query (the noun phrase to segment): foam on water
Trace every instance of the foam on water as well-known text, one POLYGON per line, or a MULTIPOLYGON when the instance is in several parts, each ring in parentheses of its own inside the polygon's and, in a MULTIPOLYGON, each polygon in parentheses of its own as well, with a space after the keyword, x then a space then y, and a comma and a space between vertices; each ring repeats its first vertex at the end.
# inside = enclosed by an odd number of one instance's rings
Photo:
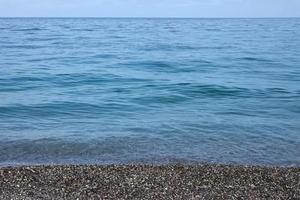
POLYGON ((244 164, 300 165, 300 159, 300 36, 300 19, 47 19, 43 19, 0 19, 0 165, 67 163, 85 164, 90 163, 130 163, 209 162, 244 164))

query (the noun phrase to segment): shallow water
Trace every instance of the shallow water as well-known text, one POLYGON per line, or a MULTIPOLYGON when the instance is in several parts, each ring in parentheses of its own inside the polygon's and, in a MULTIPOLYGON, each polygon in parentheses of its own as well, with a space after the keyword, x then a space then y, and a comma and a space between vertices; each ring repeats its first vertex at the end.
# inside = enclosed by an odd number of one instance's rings
POLYGON ((201 162, 271 165, 300 165, 300 19, 45 19, 20 19, 0 19, 0 165, 36 164, 145 163, 201 162))

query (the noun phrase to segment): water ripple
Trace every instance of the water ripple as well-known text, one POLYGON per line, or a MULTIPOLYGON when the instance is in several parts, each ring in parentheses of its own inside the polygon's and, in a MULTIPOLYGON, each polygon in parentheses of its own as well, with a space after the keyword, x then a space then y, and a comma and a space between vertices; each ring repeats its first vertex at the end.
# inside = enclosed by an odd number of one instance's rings
POLYGON ((299 19, 107 19, 48 19, 0 19, 0 165, 49 163, 64 164, 68 163, 83 164, 90 163, 175 162, 207 162, 249 164, 300 165, 300 122, 300 81, 299 54, 300 38, 296 33, 300 32, 299 19))

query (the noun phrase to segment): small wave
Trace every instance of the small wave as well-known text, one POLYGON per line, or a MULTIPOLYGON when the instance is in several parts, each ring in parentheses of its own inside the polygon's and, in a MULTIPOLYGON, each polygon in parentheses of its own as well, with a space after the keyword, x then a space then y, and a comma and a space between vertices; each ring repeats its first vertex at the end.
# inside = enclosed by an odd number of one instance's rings
POLYGON ((35 81, 43 81, 43 78, 39 77, 25 76, 21 76, 23 77, 16 77, 3 79, 3 78, 1 79, 0 77, 0 82, 9 82, 13 83, 16 82, 16 83, 20 82, 35 81))
POLYGON ((108 54, 102 53, 104 54, 97 54, 89 57, 89 59, 93 59, 91 60, 96 59, 104 59, 117 58, 117 56, 113 54, 108 54))
POLYGON ((217 114, 226 116, 230 115, 239 116, 245 117, 244 116, 248 117, 252 117, 256 116, 256 115, 248 111, 244 110, 239 110, 241 111, 235 111, 219 112, 215 113, 217 114))
POLYGON ((94 29, 70 29, 70 31, 74 31, 85 32, 91 32, 96 30, 94 29))
POLYGON ((218 32, 222 31, 222 29, 214 28, 209 28, 205 29, 206 31, 213 32, 218 32))
POLYGON ((185 83, 180 83, 173 85, 169 86, 171 91, 174 91, 180 93, 181 95, 185 95, 191 97, 206 97, 217 98, 215 97, 224 98, 228 97, 233 98, 288 98, 295 98, 297 94, 294 92, 281 88, 275 88, 257 89, 253 89, 238 87, 233 87, 218 85, 204 85, 185 83))
POLYGON ((241 60, 252 61, 267 62, 271 62, 271 60, 261 58, 255 57, 243 57, 238 59, 241 60))
POLYGON ((4 48, 9 49, 26 49, 24 50, 29 49, 37 49, 48 48, 42 45, 36 45, 30 44, 32 45, 2 45, 1 48, 6 49, 4 48))
POLYGON ((27 105, 12 105, 3 107, 0 107, 0 118, 4 117, 5 118, 11 117, 14 118, 37 119, 44 118, 50 118, 71 117, 73 116, 77 118, 78 116, 96 118, 104 114, 107 115, 107 114, 116 115, 119 113, 123 113, 124 114, 130 112, 138 110, 134 105, 123 104, 121 103, 105 102, 99 105, 95 104, 86 103, 70 102, 60 102, 52 103, 37 104, 27 105))
POLYGON ((43 42, 58 41, 63 41, 65 39, 64 36, 60 36, 62 37, 46 37, 48 38, 41 37, 27 38, 26 41, 35 42, 43 42))
POLYGON ((136 98, 135 97, 132 101, 141 105, 148 106, 152 105, 156 105, 159 107, 170 104, 178 105, 189 100, 190 99, 186 97, 181 95, 176 95, 166 94, 164 95, 159 95, 161 96, 155 95, 152 96, 152 95, 136 98))
POLYGON ((267 88, 266 91, 266 93, 270 93, 285 94, 290 94, 290 92, 284 88, 267 88))
POLYGON ((216 46, 211 45, 213 46, 202 46, 196 47, 200 50, 222 50, 227 49, 231 49, 235 46, 228 45, 216 46))
POLYGON ((134 61, 125 63, 121 63, 121 65, 124 65, 128 67, 143 71, 145 70, 148 71, 153 71, 168 72, 172 72, 177 73, 178 71, 178 63, 163 61, 158 61, 147 60, 143 61, 134 61))
POLYGON ((16 77, 12 78, 0 79, 0 85, 1 83, 0 92, 14 92, 19 91, 32 90, 34 89, 44 87, 40 84, 37 84, 38 81, 40 83, 44 81, 43 78, 31 77, 16 77))
POLYGON ((38 28, 24 28, 22 29, 13 29, 12 31, 22 32, 26 32, 39 31, 45 30, 46 29, 38 28))
POLYGON ((238 98, 245 97, 252 95, 251 91, 249 89, 245 88, 233 87, 229 87, 218 85, 203 85, 199 84, 183 83, 179 83, 171 86, 169 86, 171 91, 174 91, 186 96, 193 97, 213 97, 211 98, 220 97, 224 97, 222 98, 230 97, 234 97, 238 98))
POLYGON ((152 44, 154 45, 144 46, 142 47, 138 50, 147 51, 162 51, 160 52, 167 51, 172 51, 176 52, 181 51, 193 51, 205 49, 220 49, 224 47, 207 47, 191 45, 177 44, 152 44))

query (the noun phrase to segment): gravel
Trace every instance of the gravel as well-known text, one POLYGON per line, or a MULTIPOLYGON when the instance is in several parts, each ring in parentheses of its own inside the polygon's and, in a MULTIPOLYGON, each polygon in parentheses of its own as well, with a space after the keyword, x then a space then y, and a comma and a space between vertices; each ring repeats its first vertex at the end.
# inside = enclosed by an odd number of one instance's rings
POLYGON ((277 167, 258 167, 236 166, 214 165, 167 165, 161 166, 139 165, 129 165, 91 166, 68 166, 38 166, 8 167, 0 168, 0 199, 286 199, 300 199, 300 167, 285 168, 277 167))

